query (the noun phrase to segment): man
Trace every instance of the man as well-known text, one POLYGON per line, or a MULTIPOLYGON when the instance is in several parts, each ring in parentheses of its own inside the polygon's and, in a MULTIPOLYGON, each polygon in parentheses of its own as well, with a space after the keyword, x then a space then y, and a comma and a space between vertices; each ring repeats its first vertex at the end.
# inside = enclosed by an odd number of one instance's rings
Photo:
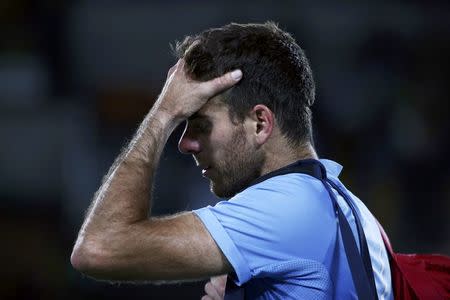
MULTIPOLYGON (((295 173, 272 177, 254 184, 256 179, 300 160, 318 160, 313 147, 310 106, 314 103, 314 83, 307 57, 291 36, 271 22, 263 24, 231 24, 187 38, 176 48, 179 60, 169 71, 166 82, 157 101, 145 118, 132 141, 114 163, 95 196, 73 250, 71 261, 75 268, 96 278, 120 281, 165 281, 194 280, 224 274, 244 291, 246 299, 352 299, 356 296, 332 202, 322 183, 310 175, 295 173), (180 152, 191 154, 205 177, 209 179, 212 193, 230 200, 219 202, 216 206, 159 218, 151 216, 151 188, 162 150, 172 131, 184 120, 188 120, 179 144, 180 152)), ((368 245, 379 299, 392 299, 388 258, 375 220, 363 203, 352 194, 352 199, 359 211, 368 245)), ((205 286, 209 299, 221 297, 225 279, 221 276, 205 286)), ((342 167, 332 161, 320 160, 330 177, 336 180, 342 167)), ((338 196, 338 201, 356 237, 355 220, 347 204, 338 196)))

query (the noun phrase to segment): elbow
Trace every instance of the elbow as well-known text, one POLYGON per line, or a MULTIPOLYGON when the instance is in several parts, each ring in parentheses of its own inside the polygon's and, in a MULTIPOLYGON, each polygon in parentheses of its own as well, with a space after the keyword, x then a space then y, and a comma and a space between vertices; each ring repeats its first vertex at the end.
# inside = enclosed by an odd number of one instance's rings
POLYGON ((73 268, 79 271, 84 273, 85 270, 89 268, 90 263, 88 260, 89 257, 86 252, 80 247, 76 245, 75 245, 70 258, 71 266, 72 264, 73 268))
POLYGON ((70 261, 74 269, 88 276, 100 279, 107 279, 105 277, 108 266, 104 263, 107 261, 106 256, 100 249, 96 244, 86 245, 77 241, 73 249, 70 259, 70 261))

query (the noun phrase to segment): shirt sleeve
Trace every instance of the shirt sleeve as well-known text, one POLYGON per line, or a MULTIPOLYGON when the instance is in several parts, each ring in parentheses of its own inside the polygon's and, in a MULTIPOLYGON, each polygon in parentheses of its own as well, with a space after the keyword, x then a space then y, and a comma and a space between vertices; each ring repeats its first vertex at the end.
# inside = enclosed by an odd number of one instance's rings
POLYGON ((296 174, 271 178, 247 189, 227 201, 221 201, 213 207, 209 206, 194 211, 201 220, 234 269, 236 276, 235 281, 237 285, 242 285, 253 277, 267 266, 279 264, 299 257, 320 261, 326 256, 332 233, 329 229, 335 225, 335 219, 330 200, 322 201, 327 197, 320 197, 325 192, 320 182, 314 185, 306 175, 296 174))
POLYGON ((194 211, 197 214, 213 237, 213 238, 234 269, 237 277, 237 283, 240 285, 248 281, 251 277, 251 272, 249 266, 238 248, 220 222, 217 218, 210 206, 194 211))

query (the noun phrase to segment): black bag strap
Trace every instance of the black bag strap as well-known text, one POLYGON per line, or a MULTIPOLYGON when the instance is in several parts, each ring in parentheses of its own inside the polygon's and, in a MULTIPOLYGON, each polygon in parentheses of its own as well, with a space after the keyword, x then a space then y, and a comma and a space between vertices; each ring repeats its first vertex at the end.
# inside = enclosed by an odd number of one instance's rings
POLYGON ((370 285, 370 287, 374 293, 376 297, 373 299, 378 299, 377 292, 372 265, 369 251, 367 242, 358 212, 358 209, 356 208, 347 191, 339 186, 337 183, 332 180, 328 179, 328 181, 333 188, 338 191, 338 192, 344 199, 351 209, 354 216, 358 234, 359 239, 359 243, 361 251, 361 256, 370 285))
MULTIPOLYGON (((251 185, 259 183, 272 177, 292 173, 301 173, 309 175, 321 181, 325 187, 332 201, 338 221, 343 241, 345 251, 358 299, 371 299, 378 300, 377 292, 369 252, 367 242, 360 220, 357 210, 347 192, 335 182, 327 178, 325 167, 317 160, 310 159, 297 161, 297 162, 275 171, 269 173, 256 179, 251 185), (332 188, 339 193, 349 206, 355 219, 361 251, 360 253, 350 226, 338 203, 332 188)), ((236 286, 229 276, 227 282, 225 296, 224 300, 236 300, 245 298, 244 289, 236 286)))

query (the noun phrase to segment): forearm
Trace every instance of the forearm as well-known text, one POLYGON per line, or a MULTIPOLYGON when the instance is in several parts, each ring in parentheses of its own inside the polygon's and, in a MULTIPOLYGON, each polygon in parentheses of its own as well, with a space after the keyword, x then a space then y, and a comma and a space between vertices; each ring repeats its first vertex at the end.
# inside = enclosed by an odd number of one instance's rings
POLYGON ((171 133, 178 123, 175 118, 154 107, 145 118, 132 140, 119 156, 104 179, 103 183, 95 195, 78 236, 72 256, 72 262, 82 268, 87 266, 79 266, 85 264, 90 264, 98 262, 87 262, 86 258, 94 259, 101 256, 121 255, 117 251, 132 250, 132 245, 120 245, 127 242, 125 236, 132 230, 133 224, 148 220, 151 206, 151 192, 155 171, 165 144, 171 133))
POLYGON ((105 221, 109 227, 113 221, 115 223, 130 224, 143 220, 147 218, 150 211, 151 203, 151 190, 155 172, 162 152, 168 138, 176 125, 174 118, 156 109, 152 109, 141 124, 132 140, 119 156, 107 175, 105 176, 104 181, 94 197, 94 199, 82 230, 95 229, 97 222, 100 226, 105 221))

